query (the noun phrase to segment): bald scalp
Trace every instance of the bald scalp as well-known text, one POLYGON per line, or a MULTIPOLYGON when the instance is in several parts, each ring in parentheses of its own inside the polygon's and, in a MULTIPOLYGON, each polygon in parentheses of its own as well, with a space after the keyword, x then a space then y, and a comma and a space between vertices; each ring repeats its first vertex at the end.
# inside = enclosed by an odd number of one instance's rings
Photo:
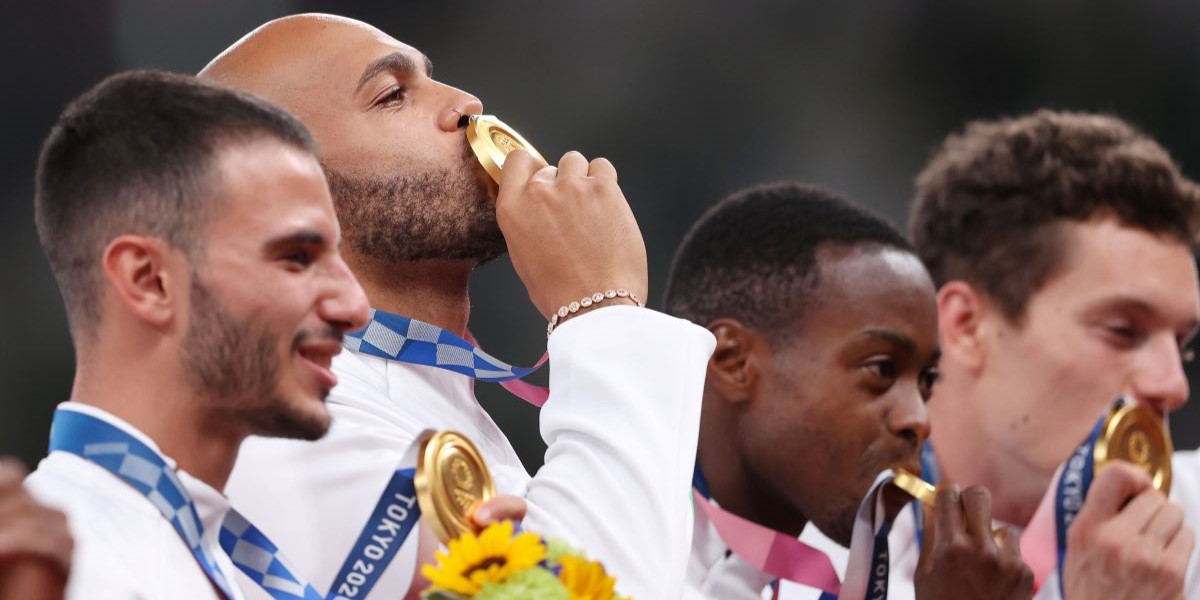
POLYGON ((200 79, 257 95, 282 105, 304 120, 305 114, 315 100, 320 98, 328 76, 341 61, 340 44, 334 42, 345 38, 363 36, 391 40, 385 33, 365 23, 336 15, 311 13, 283 17, 266 23, 246 35, 222 52, 197 74, 200 79))

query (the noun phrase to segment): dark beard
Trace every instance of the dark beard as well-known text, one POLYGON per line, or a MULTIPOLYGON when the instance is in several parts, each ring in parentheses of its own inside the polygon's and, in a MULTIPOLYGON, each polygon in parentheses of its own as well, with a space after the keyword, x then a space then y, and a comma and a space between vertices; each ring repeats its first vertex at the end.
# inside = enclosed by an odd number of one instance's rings
POLYGON ((460 260, 481 264, 504 254, 507 250, 505 241, 496 221, 495 208, 484 184, 474 175, 469 156, 464 156, 464 167, 390 177, 338 171, 326 167, 326 173, 340 222, 351 251, 370 259, 390 263, 426 260, 460 260))
MULTIPOLYGON (((274 337, 254 325, 253 321, 240 322, 226 311, 198 277, 194 277, 191 287, 191 309, 189 326, 183 350, 183 363, 197 391, 222 403, 217 418, 248 426, 252 434, 313 440, 321 438, 328 431, 329 419, 316 419, 303 411, 293 409, 277 390, 281 370, 274 337)), ((293 349, 306 338, 302 333, 293 340, 293 349)))

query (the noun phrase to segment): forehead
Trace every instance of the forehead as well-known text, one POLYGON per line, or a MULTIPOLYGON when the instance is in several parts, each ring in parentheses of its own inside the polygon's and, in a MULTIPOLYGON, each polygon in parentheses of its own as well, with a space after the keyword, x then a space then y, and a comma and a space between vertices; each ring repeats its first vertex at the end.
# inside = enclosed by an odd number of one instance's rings
POLYGON ((210 222, 209 232, 210 242, 220 239, 219 244, 248 251, 267 239, 285 232, 297 230, 311 230, 332 238, 338 227, 329 192, 320 166, 315 157, 304 151, 273 140, 261 140, 227 147, 219 152, 216 162, 219 195, 218 212, 210 222))
POLYGON ((856 334, 866 329, 885 329, 905 336, 920 344, 936 345, 936 306, 934 286, 926 270, 915 256, 902 250, 874 246, 860 247, 826 246, 818 250, 816 270, 818 279, 811 300, 804 305, 803 328, 805 338, 816 335, 838 338, 856 334))
POLYGON ((1031 303, 1061 303, 1065 305, 1091 305, 1121 301, 1141 306, 1174 323, 1194 322, 1200 315, 1200 300, 1195 261, 1191 249, 1185 244, 1170 237, 1157 235, 1126 226, 1111 218, 1102 218, 1080 223, 1064 223, 1061 229, 1065 246, 1063 264, 1031 299, 1031 303))
POLYGON ((302 54, 309 64, 303 79, 312 83, 313 89, 322 93, 347 96, 353 93, 367 69, 377 61, 393 54, 409 62, 420 71, 426 71, 429 63, 426 56, 416 49, 393 38, 380 30, 361 24, 330 22, 307 37, 303 44, 310 48, 302 54), (319 51, 311 50, 319 47, 319 51))

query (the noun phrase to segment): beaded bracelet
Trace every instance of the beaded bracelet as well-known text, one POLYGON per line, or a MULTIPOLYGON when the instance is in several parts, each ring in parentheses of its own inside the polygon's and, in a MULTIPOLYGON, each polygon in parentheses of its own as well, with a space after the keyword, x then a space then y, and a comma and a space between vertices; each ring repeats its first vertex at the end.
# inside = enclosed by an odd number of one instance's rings
POLYGON ((581 310, 614 298, 629 298, 639 307, 644 307, 644 304, 635 293, 624 289, 610 289, 604 292, 598 292, 559 308, 552 316, 547 327, 547 336, 548 338, 560 321, 581 310))

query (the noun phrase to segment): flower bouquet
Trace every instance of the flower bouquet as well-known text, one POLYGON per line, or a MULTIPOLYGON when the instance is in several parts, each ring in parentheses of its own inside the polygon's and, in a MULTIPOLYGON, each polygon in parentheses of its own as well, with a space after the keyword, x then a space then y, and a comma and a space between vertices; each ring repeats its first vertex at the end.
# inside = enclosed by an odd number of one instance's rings
POLYGON ((615 581, 598 562, 589 561, 581 553, 562 542, 527 532, 515 533, 512 521, 503 521, 490 525, 478 534, 467 532, 449 542, 448 552, 436 552, 436 565, 425 564, 420 571, 431 583, 422 594, 423 600, 625 600, 614 593, 615 581))

